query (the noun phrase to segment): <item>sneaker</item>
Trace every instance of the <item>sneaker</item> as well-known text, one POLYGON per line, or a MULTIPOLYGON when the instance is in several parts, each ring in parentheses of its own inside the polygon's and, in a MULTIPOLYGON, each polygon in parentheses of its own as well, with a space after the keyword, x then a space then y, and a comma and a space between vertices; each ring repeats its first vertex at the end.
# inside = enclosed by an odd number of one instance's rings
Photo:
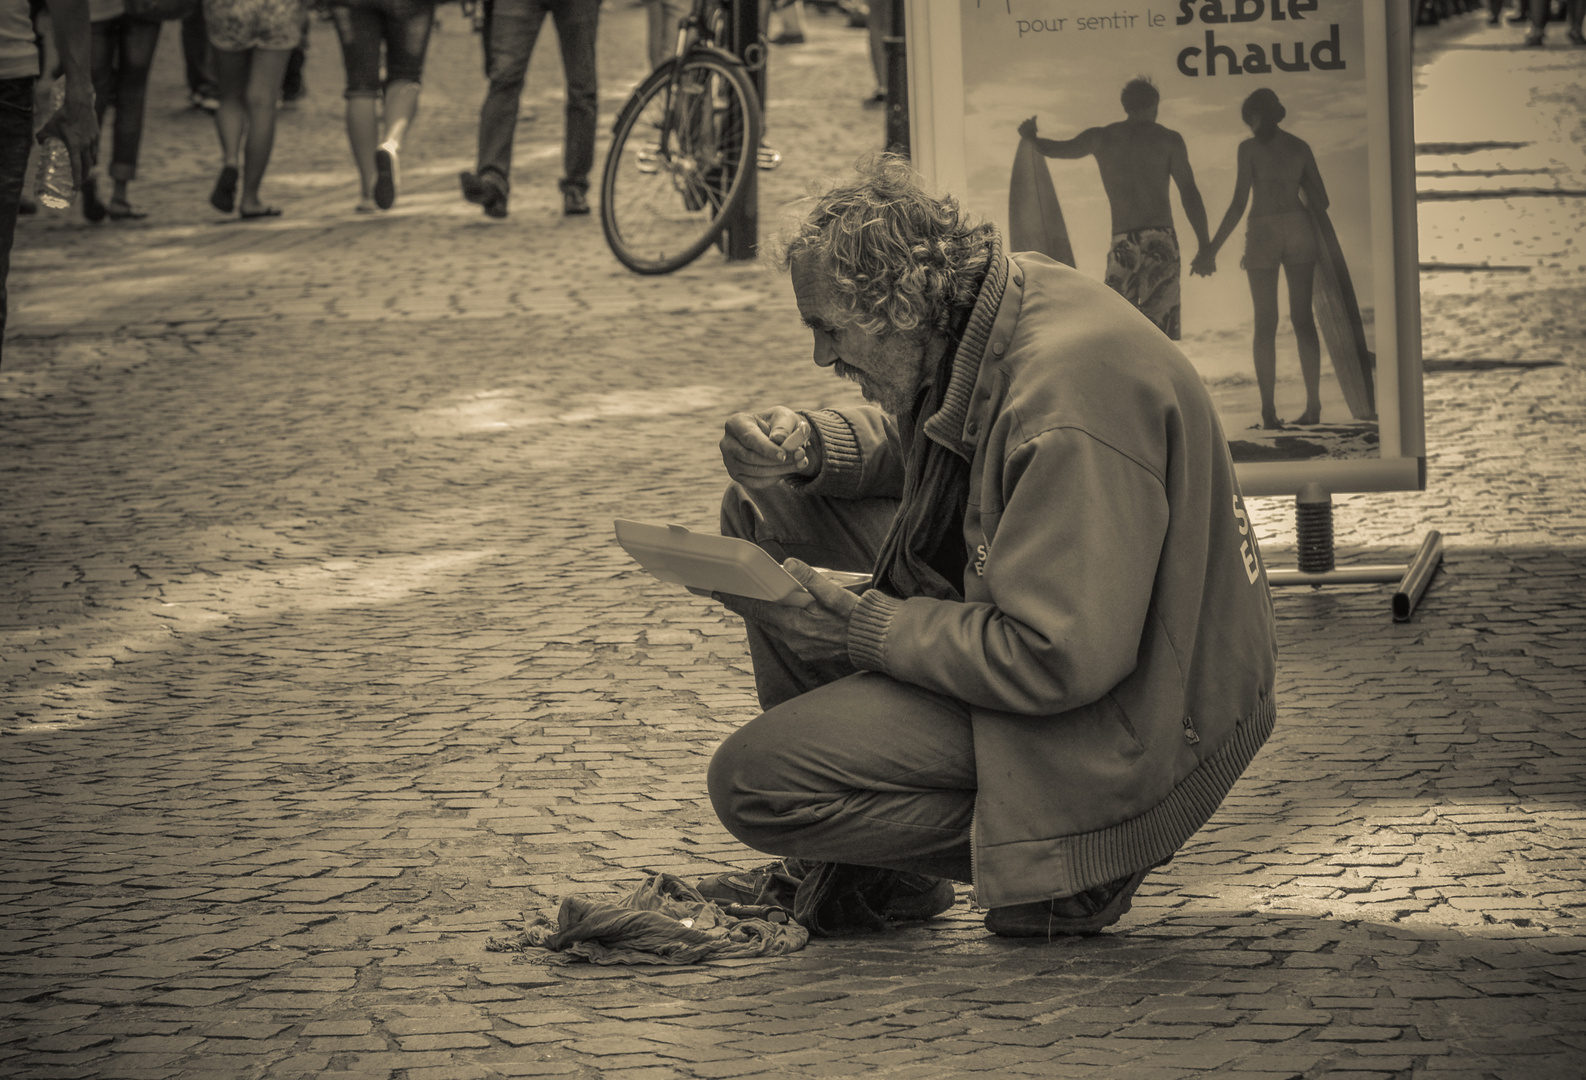
POLYGON ((564 216, 574 216, 587 215, 591 212, 585 191, 575 188, 567 188, 562 190, 564 216))
POLYGON ((638 148, 635 152, 635 162, 637 171, 643 174, 654 174, 660 171, 661 163, 659 147, 647 146, 638 148))
POLYGON ((758 150, 758 168, 762 171, 770 171, 775 169, 781 164, 782 156, 776 149, 762 142, 758 150))
POLYGON ((1147 874, 1165 861, 1074 895, 1029 903, 992 908, 984 920, 987 930, 999 936, 1048 938, 1091 935, 1116 922, 1130 910, 1132 897, 1147 874))
POLYGON ((1543 31, 1534 29, 1526 35, 1523 44, 1527 47, 1539 47, 1543 45, 1545 40, 1543 31))
POLYGON ((375 158, 376 178, 373 190, 373 198, 376 206, 382 210, 390 209, 396 199, 400 187, 399 166, 397 148, 394 144, 388 142, 381 145, 376 151, 375 158))
POLYGON ((797 860, 777 860, 753 870, 732 872, 705 877, 698 884, 697 889, 704 898, 718 904, 761 905, 774 905, 792 911, 796 892, 809 868, 797 860))
POLYGON ((219 107, 219 101, 214 90, 206 88, 201 90, 194 90, 189 92, 188 98, 191 106, 213 114, 219 107))

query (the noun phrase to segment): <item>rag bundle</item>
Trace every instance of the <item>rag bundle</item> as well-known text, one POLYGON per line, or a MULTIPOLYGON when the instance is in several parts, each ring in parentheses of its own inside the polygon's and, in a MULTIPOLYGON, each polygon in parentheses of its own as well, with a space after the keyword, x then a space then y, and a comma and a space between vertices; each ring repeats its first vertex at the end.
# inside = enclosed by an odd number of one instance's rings
POLYGON ((585 961, 600 964, 689 964, 709 960, 769 956, 795 952, 808 943, 809 931, 792 921, 789 912, 775 906, 719 905, 704 899, 696 889, 672 874, 650 874, 632 893, 617 902, 578 894, 563 899, 554 926, 542 917, 534 919, 515 940, 491 940, 486 947, 492 951, 524 951, 529 948, 549 949, 548 963, 585 961))

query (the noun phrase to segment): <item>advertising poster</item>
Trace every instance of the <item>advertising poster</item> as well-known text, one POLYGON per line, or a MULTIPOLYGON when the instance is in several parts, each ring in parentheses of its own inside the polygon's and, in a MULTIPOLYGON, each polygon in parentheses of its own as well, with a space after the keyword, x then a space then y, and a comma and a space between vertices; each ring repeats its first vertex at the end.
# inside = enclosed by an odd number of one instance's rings
POLYGON ((1002 228, 1010 250, 1040 250, 1114 286, 1175 339, 1202 375, 1217 405, 1242 479, 1251 493, 1282 493, 1315 479, 1334 491, 1423 487, 1407 4, 1369 0, 1182 0, 1134 5, 1076 0, 934 0, 911 10, 909 33, 915 160, 929 180, 1002 228), (1406 56, 1391 56, 1401 36, 1406 56))

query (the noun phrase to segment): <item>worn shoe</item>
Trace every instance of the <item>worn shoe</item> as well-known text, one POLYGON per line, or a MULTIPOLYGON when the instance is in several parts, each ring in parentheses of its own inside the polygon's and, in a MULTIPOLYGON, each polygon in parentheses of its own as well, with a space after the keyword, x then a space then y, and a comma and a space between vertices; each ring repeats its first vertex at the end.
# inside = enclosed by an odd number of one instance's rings
POLYGON ((468 201, 482 206, 486 214, 494 218, 505 218, 508 214, 507 193, 496 180, 468 171, 459 172, 459 179, 463 196, 468 201))
POLYGON ((957 900, 952 881, 915 874, 900 874, 881 913, 888 919, 896 921, 921 921, 933 918, 951 908, 957 900))
POLYGON ((794 905, 794 897, 808 869, 804 864, 797 860, 777 860, 753 870, 732 872, 705 877, 698 884, 697 889, 704 898, 719 904, 764 905, 776 905, 791 911, 794 905))
POLYGON ((375 161, 376 178, 373 188, 373 198, 376 206, 382 210, 390 209, 396 200, 400 185, 399 166, 397 148, 393 143, 383 143, 375 152, 375 161))
POLYGON ((984 920, 987 930, 1000 936, 1049 938, 1095 934, 1116 922, 1130 910, 1133 895, 1153 866, 1108 883, 1085 890, 1076 895, 1029 903, 992 908, 984 920))
MULTIPOLYGON (((714 875, 699 881, 698 890, 707 899, 719 904, 774 905, 794 911, 796 894, 805 877, 823 864, 794 859, 773 862, 753 870, 714 875)), ((919 921, 933 918, 951 908, 957 899, 951 880, 905 872, 891 872, 884 898, 869 898, 878 914, 891 921, 919 921)))
POLYGON ((564 216, 573 216, 586 215, 590 214, 590 207, 585 192, 575 188, 567 188, 562 191, 564 216))

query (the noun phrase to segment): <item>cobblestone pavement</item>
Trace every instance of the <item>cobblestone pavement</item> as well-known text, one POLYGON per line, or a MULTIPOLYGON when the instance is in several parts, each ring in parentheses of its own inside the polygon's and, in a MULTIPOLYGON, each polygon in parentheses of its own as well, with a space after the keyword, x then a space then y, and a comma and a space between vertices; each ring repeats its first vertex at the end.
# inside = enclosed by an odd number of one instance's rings
MULTIPOLYGON (((1046 944, 990 938, 964 892, 948 917, 871 939, 815 942, 793 957, 670 968, 548 967, 484 948, 566 894, 626 889, 648 869, 692 876, 760 861, 717 826, 702 789, 712 747, 756 710, 738 626, 712 605, 647 578, 608 539, 616 514, 712 525, 721 477, 713 446, 725 411, 768 401, 834 402, 848 391, 813 368, 783 280, 715 256, 659 280, 626 275, 603 249, 597 223, 557 216, 558 70, 547 45, 531 80, 512 217, 493 223, 456 197, 481 89, 475 40, 446 6, 396 212, 360 218, 339 122, 339 60, 328 27, 316 25, 306 104, 286 114, 265 195, 288 213, 268 226, 216 222, 202 202, 217 164, 207 118, 182 107, 173 30, 158 61, 136 225, 90 227, 68 213, 24 221, 13 271, 13 320, 0 382, 0 1074, 15 1078, 301 1078, 988 1076, 1576 1080, 1586 1073, 1586 545, 1583 200, 1500 190, 1525 169, 1524 187, 1583 188, 1582 51, 1516 49, 1516 33, 1470 15, 1423 35, 1420 106, 1428 174, 1466 170, 1469 199, 1428 199, 1422 259, 1505 269, 1426 271, 1428 492, 1338 500, 1347 558, 1406 557, 1429 527, 1447 536, 1447 563, 1411 623, 1390 621, 1386 586, 1279 591, 1281 728, 1217 815, 1105 936, 1046 944)), ((812 14, 809 44, 775 51, 771 134, 787 161, 766 179, 766 216, 880 140, 861 32, 812 14)), ((640 71, 642 12, 617 1, 604 13, 602 109, 613 112, 640 71)), ((1288 499, 1256 500, 1272 563, 1291 561, 1288 499)))

